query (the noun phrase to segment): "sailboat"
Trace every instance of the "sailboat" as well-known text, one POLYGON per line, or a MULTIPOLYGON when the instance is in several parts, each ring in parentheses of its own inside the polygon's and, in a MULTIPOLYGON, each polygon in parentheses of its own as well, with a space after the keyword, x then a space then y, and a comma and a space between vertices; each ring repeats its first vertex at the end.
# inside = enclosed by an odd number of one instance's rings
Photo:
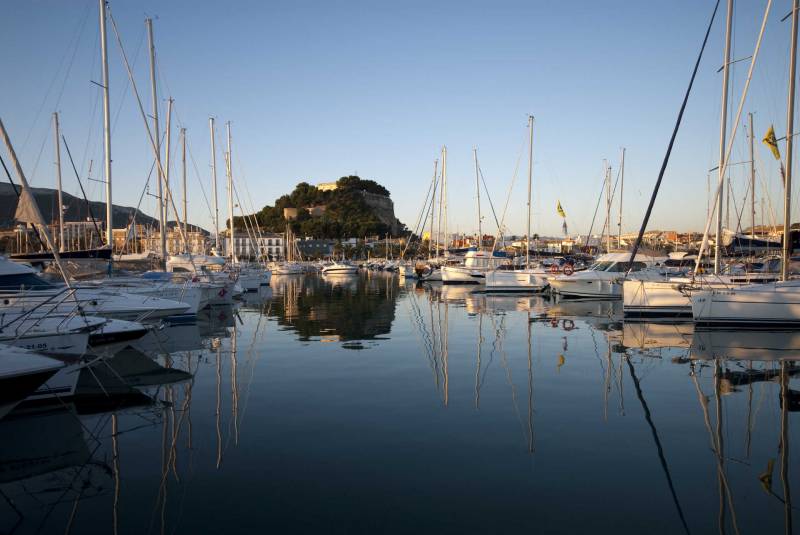
POLYGON ((473 149, 475 166, 476 182, 478 225, 478 232, 475 246, 468 249, 465 255, 463 263, 458 265, 446 265, 441 267, 441 277, 443 284, 472 284, 485 285, 487 274, 502 265, 508 264, 509 261, 504 252, 494 250, 490 251, 483 249, 483 241, 481 207, 480 200, 480 178, 477 155, 477 148, 473 149))
POLYGON ((549 285, 545 272, 541 269, 531 269, 530 256, 531 211, 532 172, 533 150, 533 115, 528 116, 528 127, 530 135, 528 177, 527 220, 526 247, 526 264, 524 269, 518 270, 496 269, 486 274, 486 292, 533 291, 542 291, 549 285))
POLYGON ((788 279, 789 266, 792 249, 791 230, 791 207, 794 127, 794 111, 798 22, 798 9, 800 9, 800 0, 793 0, 787 112, 786 159, 784 183, 785 189, 784 208, 783 259, 781 274, 781 281, 768 284, 748 285, 736 288, 701 290, 691 294, 692 315, 696 325, 709 327, 722 326, 755 326, 768 327, 783 326, 793 328, 800 327, 800 281, 788 279))

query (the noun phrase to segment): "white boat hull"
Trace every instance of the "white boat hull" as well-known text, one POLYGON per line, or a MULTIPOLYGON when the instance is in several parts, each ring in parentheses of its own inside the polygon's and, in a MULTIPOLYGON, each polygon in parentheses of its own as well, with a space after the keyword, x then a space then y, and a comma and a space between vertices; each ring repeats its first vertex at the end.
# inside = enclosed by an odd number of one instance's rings
POLYGON ((597 298, 618 299, 622 297, 622 285, 614 279, 609 279, 598 277, 596 273, 583 272, 581 275, 562 275, 548 278, 548 282, 554 291, 564 296, 597 298))
POLYGON ((440 269, 442 284, 468 284, 485 285, 486 281, 486 275, 487 271, 479 269, 462 266, 445 266, 440 269))
POLYGON ((785 327, 800 328, 800 281, 788 281, 779 283, 751 285, 738 288, 705 290, 693 293, 691 297, 692 315, 696 324, 703 326, 742 326, 785 327))
POLYGON ((536 292, 544 290, 549 285, 546 275, 542 273, 529 270, 495 270, 486 274, 485 283, 487 292, 536 292))

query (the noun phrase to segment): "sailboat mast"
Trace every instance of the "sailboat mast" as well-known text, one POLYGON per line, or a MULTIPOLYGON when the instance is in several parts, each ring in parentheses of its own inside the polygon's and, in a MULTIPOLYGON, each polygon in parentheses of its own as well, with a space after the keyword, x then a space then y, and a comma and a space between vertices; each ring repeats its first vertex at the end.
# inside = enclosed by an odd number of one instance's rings
POLYGON ((750 151, 750 164, 751 182, 750 186, 751 192, 751 238, 755 239, 755 213, 756 215, 755 206, 755 177, 754 154, 753 114, 748 112, 749 126, 749 131, 750 143, 749 147, 750 151))
POLYGON ((215 247, 218 252, 220 251, 219 234, 219 213, 218 204, 217 181, 216 156, 215 143, 215 121, 213 117, 210 117, 209 120, 211 140, 211 162, 212 174, 213 196, 213 211, 214 209, 213 219, 215 239, 215 247))
POLYGON ((449 244, 447 222, 447 151, 446 146, 442 146, 442 187, 441 192, 443 209, 444 247, 443 247, 445 256, 447 256, 449 248, 449 244))
POLYGON ((108 247, 112 247, 113 241, 113 221, 111 147, 110 105, 107 42, 106 21, 106 0, 99 0, 100 14, 100 33, 102 64, 103 112, 104 138, 104 160, 106 187, 106 239, 108 247))
POLYGON ((622 234, 623 200, 624 179, 625 161, 625 154, 626 150, 624 147, 621 149, 622 155, 621 154, 620 183, 619 211, 618 224, 618 248, 621 249, 622 247, 622 242, 621 238, 622 234))
POLYGON ((611 205, 612 201, 611 184, 611 166, 606 163, 606 196, 607 200, 606 235, 606 251, 611 252, 611 235, 610 231, 611 219, 611 205))
POLYGON ((59 141, 60 133, 58 113, 54 111, 53 116, 53 120, 55 152, 56 179, 57 187, 58 218, 59 230, 59 251, 63 252, 65 247, 64 228, 63 200, 62 193, 62 179, 61 168, 60 145, 59 141))
POLYGON ((226 124, 227 134, 227 152, 226 161, 228 204, 228 210, 230 221, 231 258, 232 262, 236 264, 235 243, 234 216, 233 189, 232 168, 231 134, 231 125, 229 120, 226 124))
POLYGON ((186 164, 186 129, 182 127, 180 132, 181 136, 182 167, 182 178, 183 200, 183 215, 184 233, 188 235, 188 216, 187 193, 186 164))
POLYGON ((479 251, 482 246, 481 206, 480 201, 480 186, 479 171, 477 155, 477 149, 475 146, 473 149, 475 169, 476 183, 478 224, 478 236, 477 245, 479 251))
POLYGON ((161 159, 161 136, 159 124, 158 104, 156 74, 156 59, 152 23, 152 19, 148 18, 145 21, 148 34, 148 39, 150 54, 150 72, 152 107, 153 133, 157 164, 157 191, 159 206, 158 214, 160 234, 160 253, 162 260, 166 260, 166 224, 163 207, 164 203, 163 178, 161 159))
POLYGON ((798 28, 798 10, 800 6, 800 0, 793 0, 789 74, 788 97, 787 116, 785 189, 784 206, 783 260, 781 274, 782 280, 787 280, 792 249, 791 228, 791 199, 792 159, 794 130, 793 126, 794 120, 794 109, 795 89, 797 40, 798 28))
POLYGON ((533 123, 534 119, 532 115, 529 115, 528 119, 529 139, 529 154, 528 177, 527 200, 527 220, 526 243, 526 268, 530 268, 530 245, 531 223, 531 210, 532 188, 532 172, 533 150, 533 123))
POLYGON ((438 159, 436 159, 434 163, 434 169, 432 189, 432 194, 430 212, 429 237, 428 250, 428 259, 430 260, 432 257, 433 231, 433 221, 434 209, 436 197, 438 174, 438 159))
MULTIPOLYGON (((164 196, 162 200, 163 219, 167 225, 169 218, 169 201, 171 194, 169 188, 170 188, 171 148, 171 120, 173 99, 170 96, 167 101, 166 137, 165 138, 165 157, 164 180, 164 196)), ((175 215, 176 225, 179 225, 177 212, 175 215)))
MULTIPOLYGON (((442 224, 441 219, 442 215, 443 195, 443 190, 440 186, 439 200, 438 205, 437 223, 436 242, 436 253, 437 259, 440 255, 440 248, 441 236, 442 224)), ((442 156, 444 162, 444 150, 442 156)), ((444 164, 443 165, 443 173, 444 171, 444 164)))
MULTIPOLYGON (((727 123, 730 51, 731 41, 731 32, 733 9, 733 0, 728 0, 727 5, 726 31, 723 70, 723 81, 721 105, 720 126, 720 135, 718 179, 718 183, 722 185, 725 179, 725 158, 727 123)), ((717 210, 714 264, 714 274, 719 274, 721 265, 722 231, 723 204, 724 191, 720 186, 717 201, 717 210)))

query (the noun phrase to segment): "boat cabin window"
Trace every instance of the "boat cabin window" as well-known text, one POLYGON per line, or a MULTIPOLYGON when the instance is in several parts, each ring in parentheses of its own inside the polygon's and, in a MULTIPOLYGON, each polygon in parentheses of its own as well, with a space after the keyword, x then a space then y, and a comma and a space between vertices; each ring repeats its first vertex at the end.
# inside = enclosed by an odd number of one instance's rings
MULTIPOLYGON (((610 266, 603 271, 609 272, 622 273, 628 271, 629 262, 609 262, 610 266)), ((646 268, 646 264, 642 262, 633 262, 632 266, 631 271, 640 271, 646 268)))
POLYGON ((54 288, 54 285, 33 273, 20 273, 22 274, 4 275, 0 278, 0 289, 17 291, 23 288, 41 290, 54 288))

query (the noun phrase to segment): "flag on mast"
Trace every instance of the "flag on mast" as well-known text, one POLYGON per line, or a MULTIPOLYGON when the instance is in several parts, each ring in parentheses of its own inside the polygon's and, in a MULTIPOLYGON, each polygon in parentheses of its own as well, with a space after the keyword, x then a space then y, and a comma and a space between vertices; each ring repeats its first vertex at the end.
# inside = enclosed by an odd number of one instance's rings
POLYGON ((565 218, 566 216, 565 212, 562 207, 560 203, 560 200, 558 200, 557 203, 557 212, 560 217, 565 218))
POLYGON ((762 141, 771 151, 776 160, 780 160, 781 158, 775 134, 774 128, 771 124, 762 141))

